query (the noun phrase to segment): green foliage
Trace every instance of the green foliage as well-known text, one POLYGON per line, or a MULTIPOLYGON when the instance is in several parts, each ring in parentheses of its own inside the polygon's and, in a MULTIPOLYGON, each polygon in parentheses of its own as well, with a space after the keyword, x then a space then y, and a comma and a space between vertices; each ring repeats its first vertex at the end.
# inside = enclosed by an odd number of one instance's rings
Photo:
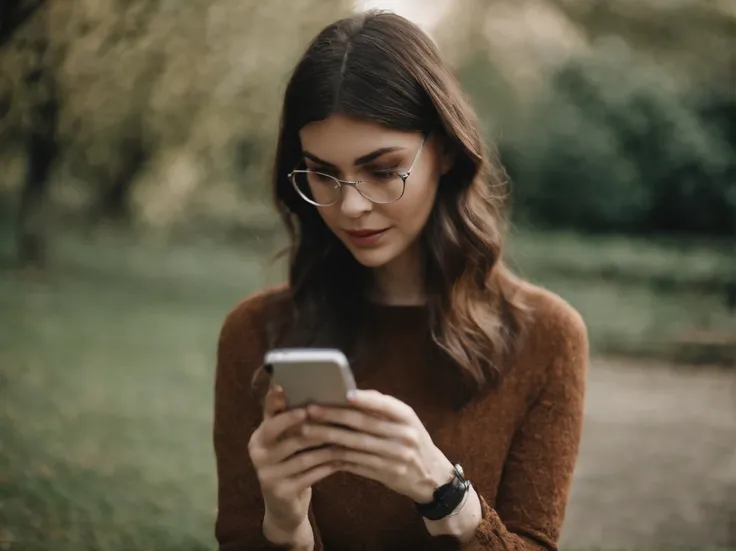
POLYGON ((519 214, 540 225, 593 231, 652 232, 683 232, 731 236, 736 230, 736 143, 731 129, 736 123, 736 97, 703 88, 687 91, 658 67, 643 63, 628 52, 603 46, 588 55, 574 58, 556 71, 551 80, 550 92, 536 107, 522 138, 514 143, 502 143, 502 150, 514 181, 519 214))
POLYGON ((313 36, 328 23, 353 11, 351 0, 319 0, 258 2, 251 0, 191 0, 184 3, 104 0, 81 0, 77 2, 45 2, 29 21, 15 32, 0 55, 0 144, 16 142, 16 152, 0 147, 0 189, 16 193, 23 185, 23 171, 15 171, 10 178, 6 167, 27 155, 23 148, 27 135, 37 132, 46 119, 33 116, 49 95, 58 105, 58 129, 52 133, 59 150, 46 197, 56 210, 81 214, 95 222, 118 221, 155 229, 188 228, 199 223, 241 225, 248 222, 249 204, 265 196, 284 86, 292 67, 313 36), (30 75, 37 75, 38 84, 31 85, 30 75))

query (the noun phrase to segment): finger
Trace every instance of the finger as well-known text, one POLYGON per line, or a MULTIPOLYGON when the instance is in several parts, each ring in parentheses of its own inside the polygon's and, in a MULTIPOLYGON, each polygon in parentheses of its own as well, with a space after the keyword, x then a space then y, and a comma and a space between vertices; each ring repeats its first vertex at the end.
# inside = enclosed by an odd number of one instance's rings
MULTIPOLYGON (((275 444, 268 452, 268 459, 270 463, 279 463, 286 460, 293 455, 318 446, 325 445, 324 442, 303 436, 300 432, 296 435, 285 439, 275 444)), ((300 427, 293 427, 283 433, 290 432, 300 427)))
POLYGON ((406 425, 379 418, 374 415, 360 410, 349 408, 339 408, 310 405, 307 409, 308 416, 320 422, 339 424, 365 433, 387 438, 395 438, 405 440, 413 440, 415 430, 406 425))
POLYGON ((264 421, 260 428, 260 442, 265 448, 269 448, 273 443, 277 441, 286 430, 303 422, 306 418, 306 412, 303 408, 299 408, 280 413, 264 421))
POLYGON ((412 408, 403 402, 393 397, 374 390, 357 390, 350 393, 348 400, 353 406, 365 411, 383 415, 389 419, 401 422, 410 422, 416 416, 412 408))
POLYGON ((395 475, 405 475, 406 467, 405 463, 374 454, 347 449, 342 455, 341 461, 347 465, 355 465, 380 473, 389 473, 395 475))
POLYGON ((359 464, 347 462, 344 462, 340 465, 339 470, 344 472, 348 472, 361 477, 376 481, 376 482, 383 483, 383 478, 380 471, 359 464))
POLYGON ((302 427, 302 434, 309 438, 338 446, 403 460, 407 459, 409 448, 397 441, 337 427, 308 423, 302 427))
POLYGON ((277 439, 277 441, 292 439, 301 437, 301 423, 297 424, 288 428, 283 432, 281 434, 277 439))
POLYGON ((264 409, 264 418, 268 419, 281 412, 286 410, 287 406, 282 387, 276 386, 270 388, 265 398, 264 409))
POLYGON ((264 480, 282 480, 286 478, 300 475, 320 465, 340 460, 344 452, 344 450, 331 446, 295 455, 280 463, 271 465, 266 467, 261 470, 261 478, 264 480))
POLYGON ((298 493, 312 486, 323 479, 341 470, 342 462, 336 461, 315 467, 290 480, 291 489, 294 493, 298 493))

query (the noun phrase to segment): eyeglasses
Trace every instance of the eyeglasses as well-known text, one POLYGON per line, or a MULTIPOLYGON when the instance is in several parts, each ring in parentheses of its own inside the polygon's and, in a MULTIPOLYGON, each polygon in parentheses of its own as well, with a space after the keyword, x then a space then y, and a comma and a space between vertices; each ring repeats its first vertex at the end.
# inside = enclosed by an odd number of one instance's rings
POLYGON ((377 204, 388 204, 399 200, 404 195, 406 183, 419 157, 427 138, 426 133, 410 166, 405 172, 401 172, 396 169, 376 170, 370 171, 364 179, 352 181, 348 180, 342 180, 325 173, 309 170, 295 170, 287 175, 298 194, 307 202, 316 206, 330 206, 338 202, 342 196, 342 186, 347 185, 354 186, 363 197, 377 204))

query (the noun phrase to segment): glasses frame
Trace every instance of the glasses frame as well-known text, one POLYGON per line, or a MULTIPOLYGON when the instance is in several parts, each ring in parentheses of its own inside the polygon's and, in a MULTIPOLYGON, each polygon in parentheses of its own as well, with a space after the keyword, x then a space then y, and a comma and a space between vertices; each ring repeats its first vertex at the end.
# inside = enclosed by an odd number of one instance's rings
POLYGON ((360 188, 360 183, 367 183, 363 180, 343 180, 319 171, 305 169, 292 171, 287 175, 295 190, 303 200, 315 206, 322 207, 331 206, 339 202, 342 198, 342 187, 345 185, 354 187, 362 197, 376 204, 391 204, 401 199, 405 193, 406 185, 406 181, 411 174, 419 158, 429 134, 425 134, 416 152, 409 168, 404 172, 396 172, 402 181, 402 191, 398 198, 391 201, 377 201, 365 195, 360 188), (308 197, 301 191, 296 183, 296 174, 318 174, 333 179, 338 183, 339 195, 337 199, 330 203, 318 203, 308 197))

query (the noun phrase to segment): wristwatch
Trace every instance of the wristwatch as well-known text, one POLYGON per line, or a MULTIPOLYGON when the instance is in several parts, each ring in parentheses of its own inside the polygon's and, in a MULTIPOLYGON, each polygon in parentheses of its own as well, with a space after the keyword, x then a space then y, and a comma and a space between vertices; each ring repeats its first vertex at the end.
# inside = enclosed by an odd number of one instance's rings
POLYGON ((470 487, 470 481, 465 479, 463 469, 459 464, 455 464, 454 467, 455 476, 451 482, 441 486, 434 491, 433 497, 433 501, 429 503, 415 503, 417 509, 422 516, 429 520, 439 520, 451 514, 460 504, 463 500, 470 487))

